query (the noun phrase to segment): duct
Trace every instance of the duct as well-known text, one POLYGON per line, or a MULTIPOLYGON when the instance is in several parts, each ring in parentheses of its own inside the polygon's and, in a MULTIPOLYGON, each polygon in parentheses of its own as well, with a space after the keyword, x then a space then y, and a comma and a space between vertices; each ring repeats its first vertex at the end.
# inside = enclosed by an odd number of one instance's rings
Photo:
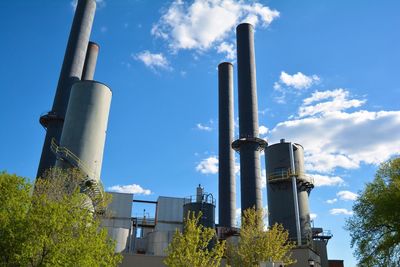
POLYGON ((84 66, 81 79, 84 80, 93 80, 96 67, 97 60, 99 51, 99 46, 98 44, 93 42, 89 42, 86 55, 85 60, 84 66))
POLYGON ((234 168, 235 160, 234 150, 230 147, 234 137, 234 128, 233 83, 233 64, 226 62, 224 62, 218 65, 218 79, 219 101, 219 186, 218 184, 219 192, 218 210, 219 216, 219 226, 224 227, 235 227, 236 203, 236 193, 235 172, 234 168))
POLYGON ((254 42, 254 33, 253 26, 247 23, 243 23, 236 28, 237 42, 238 81, 239 113, 239 139, 232 143, 232 147, 240 153, 241 198, 241 207, 242 211, 248 208, 262 209, 261 180, 260 158, 259 151, 265 147, 266 142, 258 137, 258 110, 257 99, 256 76, 254 42))
POLYGON ((62 67, 53 104, 51 111, 40 118, 40 122, 47 130, 37 174, 37 178, 43 174, 45 170, 55 165, 56 159, 50 148, 52 139, 59 141, 61 135, 71 89, 73 83, 81 78, 89 40, 96 8, 96 0, 79 0, 77 6, 71 29, 62 67))
POLYGON ((289 153, 291 168, 291 179, 293 196, 295 216, 296 228, 297 244, 300 245, 301 243, 301 236, 300 221, 299 208, 298 193, 296 179, 296 172, 294 155, 293 150, 294 148, 292 143, 290 141, 289 146, 289 153))

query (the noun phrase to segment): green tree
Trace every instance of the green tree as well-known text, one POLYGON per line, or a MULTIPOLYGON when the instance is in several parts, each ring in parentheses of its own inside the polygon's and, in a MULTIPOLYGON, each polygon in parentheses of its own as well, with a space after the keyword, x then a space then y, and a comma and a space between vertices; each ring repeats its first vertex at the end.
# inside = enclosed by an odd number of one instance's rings
POLYGON ((249 209, 245 210, 243 214, 239 239, 235 242, 229 242, 227 246, 226 256, 228 260, 228 264, 232 266, 241 266, 248 267, 259 266, 259 262, 277 261, 281 261, 288 265, 294 262, 291 257, 291 250, 294 246, 294 243, 288 241, 288 231, 284 229, 282 225, 276 224, 266 230, 263 221, 264 216, 262 210, 256 210, 254 207, 249 209))
POLYGON ((80 193, 80 182, 84 179, 84 175, 77 170, 68 170, 52 169, 47 172, 43 178, 36 180, 34 194, 29 193, 32 186, 26 179, 2 172, 0 178, 0 233, 2 237, 0 243, 0 248, 2 252, 0 265, 7 266, 115 266, 121 261, 121 256, 114 253, 115 242, 108 238, 106 230, 100 228, 100 219, 87 209, 84 205, 87 201, 87 195, 80 193))
POLYGON ((26 238, 25 230, 26 222, 26 215, 30 207, 30 195, 31 185, 24 178, 8 174, 4 172, 0 172, 0 253, 0 266, 12 266, 16 265, 17 261, 16 257, 22 254, 22 249, 20 245, 26 238))
POLYGON ((353 206, 354 215, 346 221, 346 229, 350 231, 352 247, 355 247, 355 255, 359 262, 359 266, 386 266, 391 267, 400 266, 400 157, 381 164, 372 182, 366 184, 365 188, 359 195, 353 206))
POLYGON ((167 256, 164 262, 167 266, 174 267, 219 267, 225 248, 225 241, 220 242, 216 241, 214 246, 210 250, 209 245, 214 239, 215 241, 216 234, 214 229, 205 227, 198 223, 201 215, 201 211, 196 217, 194 213, 189 213, 185 220, 183 233, 176 229, 173 239, 166 250, 167 256))

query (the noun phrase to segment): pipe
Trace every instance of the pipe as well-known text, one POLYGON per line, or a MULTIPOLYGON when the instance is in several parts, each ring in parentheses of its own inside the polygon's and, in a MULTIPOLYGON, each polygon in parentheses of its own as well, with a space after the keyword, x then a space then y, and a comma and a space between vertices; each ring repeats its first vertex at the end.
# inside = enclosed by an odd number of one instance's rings
POLYGON ((297 245, 300 246, 301 244, 301 232, 300 223, 299 206, 297 193, 296 172, 294 158, 293 149, 293 145, 290 141, 289 146, 289 151, 291 167, 291 172, 292 186, 294 203, 295 215, 296 227, 297 241, 297 245))
POLYGON ((235 159, 234 150, 230 147, 234 137, 234 122, 233 77, 233 65, 228 62, 224 62, 218 65, 218 79, 219 101, 219 184, 218 209, 219 225, 223 227, 235 227, 236 209, 236 189, 234 163, 235 165, 235 159))
POLYGON ((254 207, 257 209, 262 209, 261 180, 260 158, 259 149, 263 141, 258 138, 259 131, 258 126, 258 110, 257 99, 256 76, 254 41, 254 30, 252 24, 244 23, 237 26, 236 30, 237 42, 238 81, 239 113, 239 125, 240 143, 240 159, 241 191, 241 208, 243 212, 246 209, 254 207))
POLYGON ((97 60, 99 51, 99 46, 97 43, 93 42, 89 42, 85 59, 81 80, 93 80, 96 67, 97 60))
POLYGON ((81 78, 89 40, 95 13, 96 5, 96 0, 78 0, 77 6, 72 25, 62 67, 52 108, 50 112, 40 118, 40 122, 47 130, 37 174, 37 177, 41 177, 45 170, 55 165, 56 159, 50 148, 51 141, 54 137, 58 141, 60 140, 71 88, 73 83, 81 78))

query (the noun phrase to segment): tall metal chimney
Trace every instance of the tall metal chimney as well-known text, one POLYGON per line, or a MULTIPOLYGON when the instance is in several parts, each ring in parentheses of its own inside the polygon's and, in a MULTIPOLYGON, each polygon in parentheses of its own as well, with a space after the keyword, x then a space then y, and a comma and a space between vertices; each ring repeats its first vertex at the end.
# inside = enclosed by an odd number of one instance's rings
POLYGON ((40 177, 46 169, 55 166, 56 158, 50 149, 51 141, 53 137, 59 142, 61 135, 72 84, 76 81, 81 79, 84 64, 90 35, 95 14, 96 4, 96 0, 78 0, 77 6, 68 42, 60 75, 52 108, 50 112, 40 117, 40 122, 47 130, 40 161, 37 174, 37 177, 40 177))
POLYGON ((219 199, 218 203, 219 209, 219 225, 223 227, 235 227, 236 197, 236 190, 234 164, 235 161, 234 150, 230 147, 234 137, 234 118, 233 95, 233 65, 228 62, 224 62, 218 65, 218 77, 219 99, 219 187, 219 199))
POLYGON ((255 207, 257 210, 262 208, 261 176, 260 161, 260 157, 259 153, 266 145, 266 141, 262 139, 258 138, 258 110, 257 99, 256 76, 254 44, 254 34, 253 25, 244 23, 237 26, 236 30, 237 42, 238 81, 239 113, 239 130, 240 134, 239 139, 232 143, 232 147, 240 153, 241 196, 241 207, 242 211, 248 208, 255 207))
POLYGON ((81 80, 93 80, 96 67, 97 60, 99 51, 99 46, 97 43, 93 42, 89 42, 85 59, 84 67, 83 70, 81 80))

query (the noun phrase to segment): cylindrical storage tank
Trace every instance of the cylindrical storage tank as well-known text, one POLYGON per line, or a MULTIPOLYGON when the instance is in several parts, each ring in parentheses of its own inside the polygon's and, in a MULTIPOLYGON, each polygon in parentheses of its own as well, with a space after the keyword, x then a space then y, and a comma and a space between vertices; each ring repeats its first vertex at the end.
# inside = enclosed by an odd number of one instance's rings
MULTIPOLYGON (((265 150, 266 169, 267 185, 267 190, 269 214, 269 225, 276 223, 282 224, 284 228, 289 231, 289 238, 293 240, 297 239, 296 226, 296 220, 292 182, 290 174, 291 172, 291 160, 289 151, 291 143, 283 142, 268 146, 265 150)), ((311 230, 309 210, 308 195, 307 188, 301 185, 307 180, 304 169, 304 153, 301 145, 293 144, 295 167, 295 173, 300 175, 296 177, 297 196, 298 201, 300 224, 302 243, 311 240, 311 230)))
POLYGON ((106 228, 108 232, 108 236, 113 239, 116 243, 115 251, 116 253, 127 252, 128 248, 128 244, 130 240, 129 231, 130 230, 125 228, 111 227, 104 227, 106 228))
MULTIPOLYGON (((70 151, 84 164, 86 169, 82 170, 92 178, 99 180, 101 171, 108 119, 112 94, 110 89, 104 84, 94 81, 79 81, 74 84, 72 88, 63 129, 60 142, 60 146, 70 151)), ((57 160, 57 166, 68 167, 68 163, 72 166, 71 162, 57 160)))
POLYGON ((189 213, 190 212, 194 212, 196 217, 200 212, 202 212, 202 215, 200 219, 199 223, 205 227, 208 227, 214 229, 215 227, 215 205, 210 203, 202 202, 190 202, 192 203, 188 203, 184 204, 183 209, 184 219, 186 219, 189 213))

